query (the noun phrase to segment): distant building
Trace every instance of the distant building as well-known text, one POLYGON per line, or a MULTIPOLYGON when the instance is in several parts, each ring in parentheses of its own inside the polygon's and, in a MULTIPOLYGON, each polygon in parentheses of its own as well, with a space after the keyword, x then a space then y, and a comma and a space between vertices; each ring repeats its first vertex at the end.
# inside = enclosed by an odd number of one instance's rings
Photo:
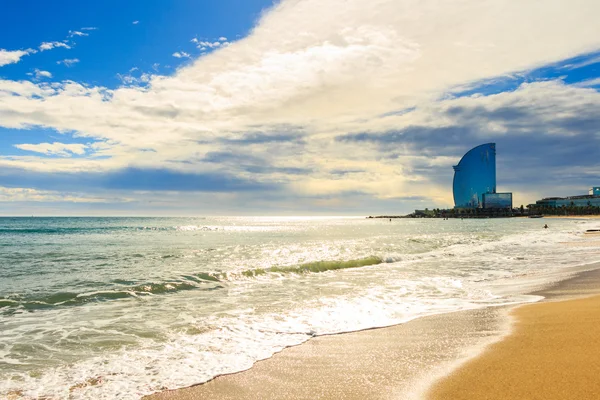
POLYGON ((457 165, 453 167, 455 172, 453 183, 453 192, 455 208, 512 208, 512 193, 496 193, 496 147, 495 143, 488 143, 476 147, 472 149, 465 154, 457 165))
POLYGON ((591 206, 596 207, 600 207, 600 187, 594 187, 589 190, 590 195, 580 195, 564 197, 551 197, 536 201, 535 207, 550 207, 557 208, 574 206, 575 207, 586 207, 591 206))

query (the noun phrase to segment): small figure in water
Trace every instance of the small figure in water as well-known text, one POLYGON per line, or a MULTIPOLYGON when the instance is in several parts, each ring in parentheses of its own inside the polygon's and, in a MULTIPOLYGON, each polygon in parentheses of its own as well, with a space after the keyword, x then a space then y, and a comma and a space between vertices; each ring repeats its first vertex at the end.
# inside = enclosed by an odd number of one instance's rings
POLYGON ((545 224, 544 227, 544 229, 548 229, 549 228, 547 224, 545 224))
POLYGON ((390 218, 389 221, 390 222, 393 220, 390 218))

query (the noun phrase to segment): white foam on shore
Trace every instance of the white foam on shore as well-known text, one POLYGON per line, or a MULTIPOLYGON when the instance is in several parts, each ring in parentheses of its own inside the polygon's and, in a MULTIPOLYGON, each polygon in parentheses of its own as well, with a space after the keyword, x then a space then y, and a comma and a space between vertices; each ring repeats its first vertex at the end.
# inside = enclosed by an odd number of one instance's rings
MULTIPOLYGON (((286 347, 297 345, 309 340, 313 335, 330 334, 356 331, 369 328, 389 326, 409 321, 419 317, 467 309, 481 308, 489 304, 505 305, 505 300, 493 304, 494 299, 486 293, 471 294, 471 302, 448 299, 428 304, 414 300, 397 304, 397 309, 382 309, 386 295, 390 301, 390 294, 373 291, 359 299, 321 301, 320 307, 295 311, 284 318, 280 315, 263 316, 260 320, 253 320, 240 315, 225 318, 215 318, 206 324, 220 328, 194 335, 184 334, 173 334, 165 344, 148 339, 134 349, 127 349, 47 371, 37 378, 22 374, 19 380, 0 385, 4 394, 13 390, 22 390, 27 399, 40 397, 84 399, 135 399, 162 389, 175 389, 205 382, 219 375, 242 371, 251 367, 256 361, 268 358, 286 347), (493 303, 481 303, 484 299, 493 303)), ((447 290, 463 290, 456 282, 447 282, 447 290)), ((520 298, 513 301, 533 300, 520 298)))

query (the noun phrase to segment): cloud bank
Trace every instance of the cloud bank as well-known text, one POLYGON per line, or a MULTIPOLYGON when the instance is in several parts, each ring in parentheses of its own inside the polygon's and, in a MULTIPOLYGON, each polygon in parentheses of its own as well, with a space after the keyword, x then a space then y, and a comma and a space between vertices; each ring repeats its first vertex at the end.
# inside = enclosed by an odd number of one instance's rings
MULTIPOLYGON (((497 141, 500 164, 505 150, 507 160, 523 160, 522 176, 505 182, 522 188, 522 201, 532 200, 541 193, 524 190, 528 169, 540 165, 576 172, 565 167, 583 143, 597 144, 598 119, 592 111, 600 107, 600 94, 590 85, 570 86, 559 80, 521 84, 516 90, 499 94, 455 97, 458 89, 474 88, 483 80, 512 75, 600 49, 599 1, 574 0, 566 7, 562 0, 506 2, 471 0, 452 2, 399 0, 286 0, 266 12, 248 36, 235 42, 192 40, 200 48, 216 50, 189 63, 171 76, 145 75, 145 79, 124 75, 124 87, 114 90, 69 81, 50 84, 0 80, 0 126, 13 129, 50 128, 66 135, 84 138, 90 145, 81 151, 62 143, 19 144, 17 148, 58 157, 12 155, 0 157, 0 166, 44 173, 99 172, 118 175, 122 171, 170 171, 181 176, 223 176, 271 191, 271 196, 312 199, 317 206, 324 197, 365 196, 373 201, 408 200, 407 208, 424 199, 437 206, 451 206, 451 166, 464 151, 484 141, 497 141), (558 141, 568 141, 564 164, 525 160, 519 149, 534 146, 555 152, 558 141), (83 157, 65 157, 74 153, 83 157)), ((206 182, 213 192, 237 191, 236 185, 216 186, 206 182)), ((61 42, 42 43, 40 50, 69 46, 61 42)), ((579 161, 577 171, 597 164, 579 161)), ((176 52, 173 57, 184 58, 188 53, 176 52)), ((191 187, 180 180, 181 190, 191 187)))

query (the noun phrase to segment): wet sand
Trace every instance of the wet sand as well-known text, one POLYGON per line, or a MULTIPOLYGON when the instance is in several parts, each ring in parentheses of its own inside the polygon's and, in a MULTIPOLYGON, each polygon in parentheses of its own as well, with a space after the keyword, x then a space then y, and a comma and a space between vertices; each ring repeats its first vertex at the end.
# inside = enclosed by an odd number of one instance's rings
MULTIPOLYGON (((493 362, 459 380, 459 373, 452 373, 458 364, 472 365, 487 359, 491 351, 482 351, 509 343, 513 352, 505 353, 506 367, 519 376, 524 370, 542 377, 543 381, 554 379, 552 373, 573 367, 568 363, 585 365, 592 360, 584 354, 600 355, 600 347, 587 347, 588 342, 600 345, 600 321, 592 309, 600 310, 600 297, 589 303, 557 303, 556 301, 600 293, 600 269, 579 274, 575 277, 533 293, 547 298, 547 302, 518 308, 517 315, 527 321, 527 332, 540 326, 547 328, 525 337, 538 339, 543 353, 552 350, 559 351, 542 360, 524 357, 520 354, 524 341, 511 345, 514 335, 493 345, 509 333, 510 321, 507 317, 511 307, 497 307, 444 314, 417 319, 401 325, 352 333, 314 338, 302 345, 286 349, 269 359, 258 362, 248 371, 218 377, 207 383, 189 388, 161 392, 145 398, 149 400, 170 399, 362 399, 414 399, 423 397, 431 383, 444 376, 450 377, 435 386, 436 399, 483 399, 538 398, 542 397, 505 396, 505 387, 521 387, 523 380, 497 376, 493 362), (576 325, 591 318, 595 327, 595 343, 586 335, 584 341, 557 336, 563 329, 550 327, 558 320, 563 324, 576 325), (458 394, 446 395, 453 382, 452 390, 469 388, 484 376, 496 384, 496 392, 458 394), (565 359, 561 347, 569 350, 573 356, 565 359), (577 343, 587 343, 577 353, 577 343), (545 319, 537 319, 539 313, 545 319)), ((596 391, 596 387, 573 380, 585 389, 579 395, 584 396, 596 391)), ((574 373, 584 379, 589 379, 589 374, 574 373)), ((594 376, 600 376, 600 370, 594 369, 594 376)), ((525 331, 524 324, 517 332, 525 331)), ((587 328, 582 327, 576 332, 582 332, 587 328)))
POLYGON ((542 399, 546 400, 561 399, 600 399, 600 295, 588 298, 535 304, 518 308, 512 313, 516 319, 514 331, 504 340, 491 346, 479 357, 469 362, 434 387, 431 393, 430 399, 542 399))
POLYGON ((468 356, 465 350, 475 345, 483 346, 508 329, 507 319, 503 317, 508 309, 497 307, 421 318, 404 324, 391 327, 338 335, 317 337, 299 346, 288 348, 269 359, 257 363, 248 371, 219 377, 205 384, 189 388, 163 392, 146 398, 149 399, 299 399, 406 399, 425 389, 421 386, 423 376, 439 376, 436 366, 453 364, 455 359, 468 356))

